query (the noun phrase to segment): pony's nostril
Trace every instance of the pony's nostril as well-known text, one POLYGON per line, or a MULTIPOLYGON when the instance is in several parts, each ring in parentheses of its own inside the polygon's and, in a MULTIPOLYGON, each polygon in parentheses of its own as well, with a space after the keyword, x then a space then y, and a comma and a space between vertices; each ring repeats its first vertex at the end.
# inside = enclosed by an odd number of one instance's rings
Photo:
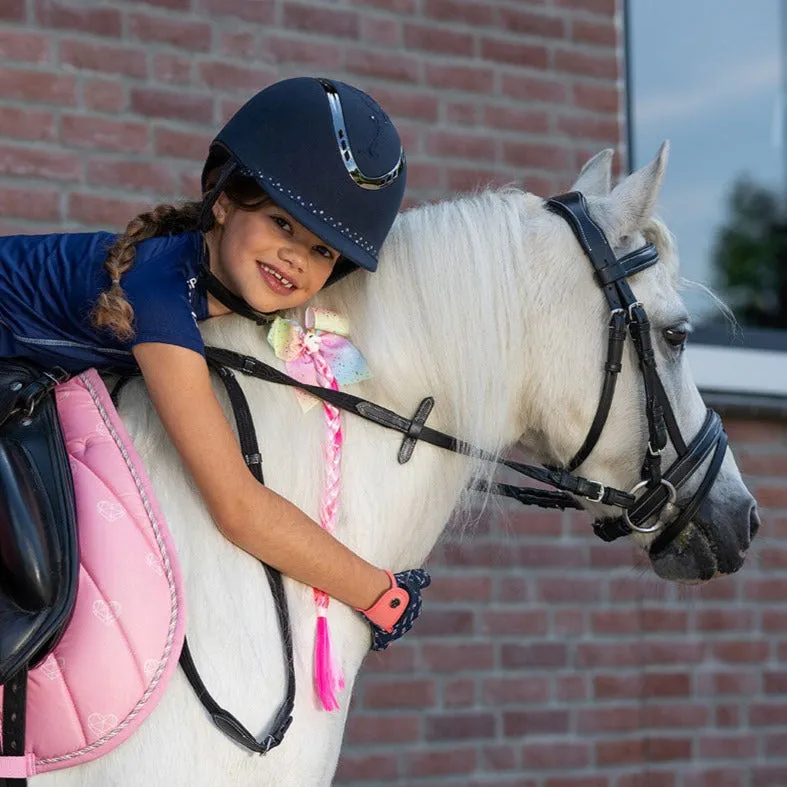
POLYGON ((756 503, 753 503, 750 511, 749 522, 750 532, 749 530, 750 539, 753 539, 756 535, 759 529, 761 523, 756 503))

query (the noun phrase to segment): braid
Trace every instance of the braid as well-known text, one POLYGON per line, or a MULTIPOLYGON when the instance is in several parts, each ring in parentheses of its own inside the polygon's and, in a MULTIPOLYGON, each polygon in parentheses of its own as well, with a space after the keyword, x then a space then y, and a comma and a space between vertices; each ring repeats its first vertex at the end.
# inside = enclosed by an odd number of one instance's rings
POLYGON ((104 266, 111 280, 111 288, 99 294, 91 314, 92 323, 96 327, 110 330, 119 340, 130 340, 134 335, 134 312, 120 284, 120 278, 133 264, 136 252, 135 245, 147 239, 171 234, 175 235, 197 229, 201 202, 187 202, 179 206, 162 204, 147 212, 139 214, 128 223, 124 234, 118 236, 108 251, 104 266))

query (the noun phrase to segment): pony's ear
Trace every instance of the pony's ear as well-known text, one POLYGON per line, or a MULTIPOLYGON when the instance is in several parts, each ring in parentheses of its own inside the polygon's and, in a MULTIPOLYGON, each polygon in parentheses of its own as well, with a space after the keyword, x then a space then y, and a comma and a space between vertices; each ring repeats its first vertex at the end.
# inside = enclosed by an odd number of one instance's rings
POLYGON ((603 150, 588 160, 582 168, 578 177, 571 190, 580 192, 587 196, 605 197, 610 193, 611 183, 611 165, 614 152, 610 147, 603 150))
POLYGON ((646 221, 651 218, 658 198, 667 163, 669 151, 669 141, 664 141, 653 161, 632 173, 618 184, 608 198, 611 223, 619 237, 632 234, 641 228, 646 221))

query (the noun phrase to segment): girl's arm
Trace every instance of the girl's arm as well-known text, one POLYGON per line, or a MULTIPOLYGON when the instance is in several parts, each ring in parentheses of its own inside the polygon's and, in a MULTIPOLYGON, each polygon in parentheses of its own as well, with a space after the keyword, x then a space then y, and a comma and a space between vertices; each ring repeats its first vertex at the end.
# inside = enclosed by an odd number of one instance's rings
POLYGON ((390 587, 388 574, 356 555, 291 503, 257 481, 244 462, 235 436, 213 391, 206 362, 198 353, 182 347, 161 343, 141 343, 133 349, 153 403, 185 465, 192 475, 220 531, 236 545, 290 577, 316 588, 353 607, 367 610, 390 587))

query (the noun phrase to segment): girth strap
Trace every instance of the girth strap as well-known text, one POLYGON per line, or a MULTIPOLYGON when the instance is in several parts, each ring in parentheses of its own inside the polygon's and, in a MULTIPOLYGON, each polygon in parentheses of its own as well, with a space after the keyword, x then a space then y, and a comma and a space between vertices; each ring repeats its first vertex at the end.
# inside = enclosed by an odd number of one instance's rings
MULTIPOLYGON (((3 695, 2 744, 2 757, 20 758, 25 755, 25 738, 28 670, 25 666, 4 684, 3 695)), ((27 783, 27 778, 7 778, 0 780, 0 787, 24 787, 27 783)))
MULTIPOLYGON (((284 654, 287 671, 287 685, 286 696, 271 726, 271 732, 258 740, 234 715, 218 704, 209 692, 199 674, 186 639, 180 658, 180 665, 196 694, 218 728, 235 742, 258 754, 265 754, 280 744, 291 723, 295 696, 295 676, 292 637, 287 600, 280 572, 261 561, 273 598, 284 649, 284 654)), ((241 450, 251 472, 259 482, 264 484, 264 479, 255 429, 246 398, 231 370, 211 363, 217 370, 228 394, 236 422, 241 450)))

